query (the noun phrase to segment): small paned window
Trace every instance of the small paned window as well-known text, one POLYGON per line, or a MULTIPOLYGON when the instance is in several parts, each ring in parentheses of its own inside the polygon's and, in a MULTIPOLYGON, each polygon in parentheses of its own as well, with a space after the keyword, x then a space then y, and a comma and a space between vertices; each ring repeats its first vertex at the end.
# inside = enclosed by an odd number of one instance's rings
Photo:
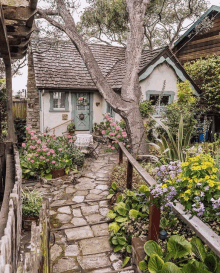
POLYGON ((107 103, 107 113, 111 113, 110 114, 111 117, 115 117, 115 113, 111 106, 107 103))
POLYGON ((67 111, 69 110, 68 97, 68 92, 51 92, 50 95, 50 111, 67 111))

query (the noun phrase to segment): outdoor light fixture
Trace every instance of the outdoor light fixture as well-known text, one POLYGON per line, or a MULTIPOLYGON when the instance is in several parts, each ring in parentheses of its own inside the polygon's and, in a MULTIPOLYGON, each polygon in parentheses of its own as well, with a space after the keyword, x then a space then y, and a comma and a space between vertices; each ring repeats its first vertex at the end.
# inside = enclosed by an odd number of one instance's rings
POLYGON ((96 102, 96 103, 97 108, 100 104, 100 102, 96 102))
POLYGON ((165 230, 161 230, 159 233, 159 237, 162 241, 163 240, 167 239, 167 235, 168 235, 166 231, 165 230))

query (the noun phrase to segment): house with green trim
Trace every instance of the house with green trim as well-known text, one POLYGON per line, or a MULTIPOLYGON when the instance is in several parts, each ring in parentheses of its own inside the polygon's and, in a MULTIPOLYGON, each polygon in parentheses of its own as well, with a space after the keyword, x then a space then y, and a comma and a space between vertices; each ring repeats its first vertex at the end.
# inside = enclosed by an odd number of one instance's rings
MULTIPOLYGON (((114 112, 100 94, 87 69, 79 53, 72 43, 68 42, 60 42, 56 44, 43 40, 38 41, 32 41, 32 45, 28 60, 27 111, 27 124, 32 126, 37 132, 46 132, 51 131, 58 135, 62 135, 67 129, 68 121, 73 120, 75 124, 77 132, 92 132, 93 124, 101 122, 105 113, 109 112, 114 116, 116 120, 120 120, 120 116, 114 112)), ((152 50, 143 50, 139 72, 139 77, 142 94, 142 100, 151 100, 154 106, 164 86, 164 91, 159 106, 157 106, 156 116, 160 117, 161 112, 166 105, 174 101, 177 96, 177 82, 188 80, 196 96, 200 94, 200 90, 187 73, 168 47, 152 50)), ((91 44, 90 47, 99 65, 104 76, 115 92, 120 93, 122 83, 125 73, 125 48, 98 44, 91 44)))

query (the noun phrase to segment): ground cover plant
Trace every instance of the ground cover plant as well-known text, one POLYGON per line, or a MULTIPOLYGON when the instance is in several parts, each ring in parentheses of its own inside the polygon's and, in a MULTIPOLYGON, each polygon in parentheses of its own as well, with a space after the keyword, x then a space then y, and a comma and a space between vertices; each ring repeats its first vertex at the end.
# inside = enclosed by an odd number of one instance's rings
POLYGON ((22 215, 25 216, 34 217, 38 217, 42 206, 42 197, 39 193, 39 192, 35 190, 31 191, 27 189, 23 190, 22 191, 22 215))
POLYGON ((32 127, 27 127, 27 138, 26 142, 22 144, 20 159, 23 175, 24 178, 27 178, 39 175, 48 179, 52 179, 51 171, 55 169, 59 169, 64 168, 67 175, 73 166, 77 167, 82 167, 84 160, 84 154, 77 150, 73 146, 73 140, 71 136, 68 136, 68 138, 61 137, 57 137, 53 135, 43 134, 37 134, 30 128, 32 127))

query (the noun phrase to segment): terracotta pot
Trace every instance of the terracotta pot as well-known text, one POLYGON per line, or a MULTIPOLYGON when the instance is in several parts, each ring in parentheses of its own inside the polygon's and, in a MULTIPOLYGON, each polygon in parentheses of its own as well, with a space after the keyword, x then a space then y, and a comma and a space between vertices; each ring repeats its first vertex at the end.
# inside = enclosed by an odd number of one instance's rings
POLYGON ((35 221, 38 225, 39 221, 39 217, 37 216, 23 216, 22 214, 22 226, 24 230, 29 231, 31 230, 32 221, 35 221))
POLYGON ((63 168, 61 169, 55 169, 51 171, 52 177, 53 179, 56 178, 60 177, 65 175, 65 169, 63 168))

